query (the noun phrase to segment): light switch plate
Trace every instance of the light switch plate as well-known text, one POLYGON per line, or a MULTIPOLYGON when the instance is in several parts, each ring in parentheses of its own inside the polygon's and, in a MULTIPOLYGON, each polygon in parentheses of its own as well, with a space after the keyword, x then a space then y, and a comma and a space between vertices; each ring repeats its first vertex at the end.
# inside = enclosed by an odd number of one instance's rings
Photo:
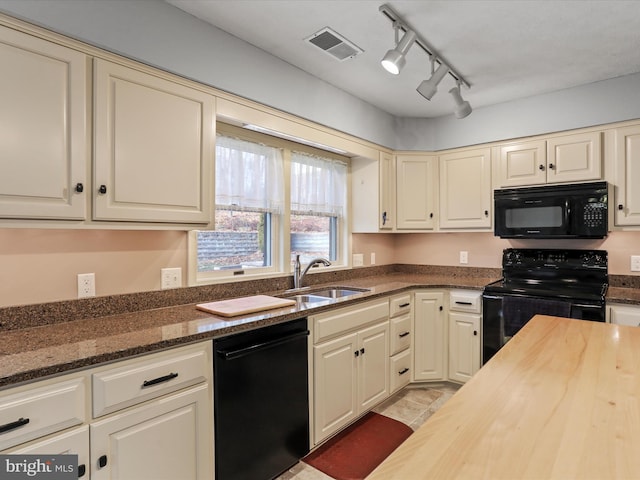
POLYGON ((640 255, 632 255, 631 257, 630 266, 630 270, 633 271, 640 271, 640 255))
POLYGON ((363 254, 353 254, 352 261, 353 267, 356 267, 363 266, 364 263, 363 254))

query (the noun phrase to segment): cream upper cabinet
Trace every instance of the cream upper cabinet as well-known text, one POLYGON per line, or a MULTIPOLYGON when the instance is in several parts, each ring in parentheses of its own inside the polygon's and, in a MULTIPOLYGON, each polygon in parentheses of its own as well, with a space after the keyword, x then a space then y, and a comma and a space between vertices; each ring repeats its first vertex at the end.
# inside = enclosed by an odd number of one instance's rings
POLYGON ((392 155, 384 152, 380 152, 380 159, 379 163, 380 175, 379 220, 379 228, 382 230, 392 230, 396 222, 396 213, 397 209, 395 201, 396 197, 396 176, 394 159, 392 155))
POLYGON ((546 184, 546 141, 534 141, 502 146, 499 148, 499 169, 497 173, 500 187, 546 184))
POLYGON ((602 178, 602 132, 591 132, 590 133, 576 134, 554 137, 547 140, 547 183, 579 182, 583 181, 598 180, 602 178))
POLYGON ((94 63, 95 109, 94 187, 95 191, 94 219, 145 222, 168 222, 206 224, 210 222, 213 184, 212 171, 215 135, 214 96, 155 75, 96 58, 94 63))
POLYGON ((492 194, 491 187, 491 148, 481 148, 450 153, 440 156, 439 161, 440 186, 439 203, 439 221, 440 229, 487 229, 491 227, 492 194))
POLYGON ((640 225, 640 181, 640 125, 634 125, 615 130, 615 199, 612 206, 615 210, 615 224, 620 226, 635 225, 640 225))
POLYGON ((90 153, 90 131, 88 125, 88 72, 89 58, 80 52, 0 26, 0 63, 2 67, 0 80, 0 217, 18 219, 62 219, 85 220, 88 201, 87 166, 90 153))
POLYGON ((378 158, 355 157, 351 159, 352 223, 352 233, 374 233, 380 231, 392 231, 395 226, 395 165, 394 156, 385 152, 379 152, 378 158))
POLYGON ((499 186, 504 187, 532 185, 542 185, 548 183, 566 183, 597 180, 601 180, 603 175, 602 164, 602 132, 589 132, 585 133, 574 134, 551 137, 545 140, 526 142, 500 146, 498 181, 499 186))
POLYGON ((436 194, 438 181, 437 168, 437 160, 435 156, 415 155, 396 155, 396 205, 397 215, 396 226, 397 230, 410 229, 433 229, 435 225, 436 194))

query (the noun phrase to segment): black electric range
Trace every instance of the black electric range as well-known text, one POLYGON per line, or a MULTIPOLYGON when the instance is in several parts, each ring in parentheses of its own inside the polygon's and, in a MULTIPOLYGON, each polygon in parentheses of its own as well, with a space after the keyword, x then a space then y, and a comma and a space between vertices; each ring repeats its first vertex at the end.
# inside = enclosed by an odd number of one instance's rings
POLYGON ((504 249, 502 261, 503 278, 486 286, 483 291, 483 363, 487 362, 534 314, 542 314, 604 322, 606 317, 605 298, 608 286, 608 259, 607 252, 603 250, 514 249, 504 249))

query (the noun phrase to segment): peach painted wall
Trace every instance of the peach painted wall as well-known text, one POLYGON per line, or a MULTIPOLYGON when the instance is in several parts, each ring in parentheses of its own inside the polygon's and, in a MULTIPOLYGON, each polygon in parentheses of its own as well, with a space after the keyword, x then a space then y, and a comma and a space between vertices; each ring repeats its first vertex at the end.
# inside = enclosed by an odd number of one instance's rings
POLYGON ((501 253, 504 248, 555 248, 600 249, 608 251, 609 263, 609 273, 619 275, 639 275, 640 273, 630 271, 630 255, 640 255, 640 232, 618 232, 611 232, 605 240, 505 240, 495 237, 490 233, 452 233, 422 234, 397 234, 394 238, 394 263, 411 263, 429 265, 459 265, 459 252, 463 250, 468 252, 469 266, 480 267, 501 268, 501 253))
MULTIPOLYGON (((187 260, 187 233, 182 231, 59 230, 37 229, 0 229, 0 307, 73 299, 77 297, 77 273, 96 273, 96 292, 97 296, 160 290, 160 269, 167 267, 182 267, 184 284, 186 285, 187 260)), ((490 233, 384 234, 354 234, 352 238, 353 253, 364 253, 364 266, 370 265, 370 252, 376 253, 376 264, 408 263, 428 265, 459 265, 459 250, 467 250, 469 257, 469 266, 499 268, 502 249, 510 247, 573 248, 595 248, 609 250, 609 273, 621 275, 639 275, 629 269, 630 255, 640 255, 640 232, 612 232, 606 240, 590 241, 509 241, 496 238, 490 233)))
POLYGON ((187 233, 183 231, 58 230, 34 229, 0 229, 0 307, 73 299, 77 298, 77 273, 96 273, 96 296, 160 290, 160 268, 180 266, 183 270, 183 284, 186 284, 187 250, 187 233))

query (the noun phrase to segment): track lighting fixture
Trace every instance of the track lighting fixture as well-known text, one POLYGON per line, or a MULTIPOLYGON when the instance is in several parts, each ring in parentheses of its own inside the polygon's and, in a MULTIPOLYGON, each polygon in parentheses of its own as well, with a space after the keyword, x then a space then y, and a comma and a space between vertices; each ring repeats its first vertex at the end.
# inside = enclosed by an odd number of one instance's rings
POLYGON ((397 75, 406 63, 405 55, 414 43, 420 47, 429 57, 431 64, 431 77, 423 81, 417 88, 417 92, 430 101, 437 92, 438 85, 448 73, 456 81, 456 87, 449 90, 456 103, 456 107, 454 113, 457 118, 463 118, 469 115, 472 109, 468 101, 463 100, 460 91, 462 85, 470 88, 470 84, 432 47, 421 37, 419 33, 406 22, 388 5, 383 5, 378 8, 382 14, 392 21, 395 33, 396 47, 388 51, 381 62, 383 67, 391 73, 397 75), (400 32, 404 32, 402 39, 398 41, 400 32), (439 63, 438 68, 434 70, 435 62, 439 63))
POLYGON ((399 74, 406 62, 405 56, 408 51, 415 41, 417 35, 411 30, 406 31, 401 40, 398 43, 397 39, 399 31, 399 26, 395 26, 396 40, 397 46, 393 49, 389 50, 381 61, 382 66, 389 72, 395 75, 399 74))
POLYGON ((431 66, 432 64, 432 73, 431 77, 427 80, 425 80, 418 86, 417 91, 424 97, 428 100, 431 100, 434 95, 436 94, 438 85, 449 71, 449 67, 445 64, 441 63, 438 68, 434 73, 433 67, 435 62, 432 58, 431 66))
POLYGON ((473 111, 468 101, 464 101, 461 95, 460 90, 460 84, 458 83, 455 87, 449 90, 449 93, 453 96, 456 106, 454 111, 454 115, 459 119, 463 118, 469 115, 473 111))

